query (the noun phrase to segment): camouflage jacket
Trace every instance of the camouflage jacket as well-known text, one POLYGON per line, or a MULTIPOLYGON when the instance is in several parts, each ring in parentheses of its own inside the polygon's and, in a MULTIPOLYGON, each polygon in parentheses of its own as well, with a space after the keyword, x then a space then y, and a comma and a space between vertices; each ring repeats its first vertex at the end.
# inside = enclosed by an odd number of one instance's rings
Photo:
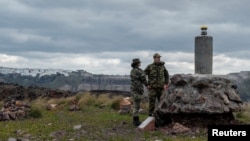
POLYGON ((143 85, 147 86, 146 76, 143 70, 137 67, 136 67, 132 69, 130 73, 131 82, 131 86, 130 88, 131 92, 140 93, 138 94, 143 94, 144 90, 144 89, 143 85))
POLYGON ((148 77, 148 84, 150 87, 151 88, 163 88, 164 86, 164 84, 168 84, 169 82, 169 75, 168 71, 165 67, 164 64, 166 63, 162 62, 158 62, 160 63, 153 63, 147 66, 145 70, 144 71, 145 73, 148 77))

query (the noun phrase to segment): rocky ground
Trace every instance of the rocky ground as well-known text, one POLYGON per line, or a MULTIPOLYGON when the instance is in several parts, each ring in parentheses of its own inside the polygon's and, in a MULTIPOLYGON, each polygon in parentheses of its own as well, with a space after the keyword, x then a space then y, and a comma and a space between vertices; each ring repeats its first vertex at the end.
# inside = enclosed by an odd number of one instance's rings
MULTIPOLYGON (((242 124, 241 122, 237 121, 234 117, 232 112, 226 112, 209 114, 205 114, 201 112, 197 113, 193 112, 182 112, 180 115, 178 112, 174 111, 175 114, 169 112, 169 110, 173 110, 171 106, 175 106, 180 109, 186 106, 180 104, 187 104, 186 102, 181 100, 186 100, 187 97, 181 98, 180 95, 185 95, 182 90, 187 87, 185 83, 182 78, 178 81, 181 83, 176 82, 178 91, 174 91, 174 86, 169 88, 172 95, 171 100, 171 105, 164 105, 165 100, 159 105, 163 108, 157 111, 162 115, 156 115, 156 121, 159 117, 161 121, 163 119, 170 119, 163 122, 160 126, 155 129, 158 131, 162 131, 166 135, 173 136, 181 134, 187 134, 193 136, 201 135, 206 136, 207 130, 207 125, 212 124, 242 124)), ((25 99, 33 100, 40 97, 43 98, 52 98, 69 97, 75 94, 69 91, 54 90, 45 88, 33 87, 25 87, 14 84, 10 84, 0 83, 0 101, 4 101, 5 103, 1 113, 0 112, 0 117, 4 117, 2 116, 5 115, 4 120, 8 119, 12 120, 22 118, 24 117, 23 112, 20 112, 20 109, 27 109, 31 107, 21 101, 25 99), (6 110, 13 111, 17 114, 10 114, 10 116, 6 117, 6 110)), ((100 132, 103 134, 111 135, 127 133, 130 134, 136 131, 131 131, 131 123, 127 121, 119 121, 116 126, 106 129, 110 129, 100 132)), ((203 84, 196 89, 203 89, 203 97, 211 85, 206 83, 208 82, 202 79, 201 81, 194 81, 194 82, 203 84), (202 87, 207 86, 204 88, 202 87)), ((51 133, 51 136, 55 136, 56 139, 58 135, 59 136, 64 136, 64 134, 68 134, 64 131, 56 131, 51 133)), ((224 92, 221 94, 217 94, 222 102, 226 104, 228 102, 233 98, 225 100, 224 92)), ((75 125, 74 129, 78 130, 83 128, 85 125, 75 125)), ((138 131, 139 139, 144 134, 138 131)), ((86 134, 89 132, 83 130, 85 133, 79 132, 79 134, 86 134)), ((199 104, 206 103, 205 101, 199 101, 198 105, 199 104)), ((8 139, 13 141, 18 138, 12 138, 8 139)), ((230 84, 230 90, 235 90, 231 86, 230 84)), ((188 111, 194 111, 191 109, 186 108, 188 111)), ((17 134, 22 134, 22 133, 17 130, 17 134)), ((100 92, 94 92, 98 95, 100 95, 100 92)), ((241 102, 238 98, 235 102, 241 102)), ((115 121, 110 121, 116 125, 115 121)), ((193 97, 195 98, 199 97, 198 93, 197 96, 193 97)), ((125 112, 125 114, 129 114, 129 112, 125 112)), ((197 102, 196 99, 192 101, 197 102)), ((217 84, 218 82, 217 78, 216 80, 217 84)), ((231 104, 227 104, 226 107, 231 104)), ((28 137, 23 140, 30 138, 28 137)), ((119 111, 116 112, 119 114, 119 111)), ((8 114, 11 112, 7 112, 8 114)), ((197 85, 190 85, 193 86, 197 85)))
POLYGON ((18 100, 22 100, 26 99, 33 100, 39 97, 45 98, 44 97, 52 98, 67 97, 76 94, 70 91, 55 90, 46 88, 29 86, 30 87, 26 87, 15 84, 11 84, 5 83, 0 82, 0 101, 7 101, 18 100))

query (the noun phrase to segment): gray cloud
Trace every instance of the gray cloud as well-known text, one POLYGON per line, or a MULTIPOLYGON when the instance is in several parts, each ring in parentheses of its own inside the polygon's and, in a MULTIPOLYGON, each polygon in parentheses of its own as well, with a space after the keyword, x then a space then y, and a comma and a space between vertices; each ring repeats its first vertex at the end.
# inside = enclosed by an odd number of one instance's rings
MULTIPOLYGON (((100 72, 104 72, 100 62, 105 59, 109 60, 115 60, 121 63, 130 64, 131 58, 138 56, 143 58, 149 56, 149 61, 153 52, 169 52, 174 53, 179 52, 192 54, 194 49, 194 37, 200 34, 200 25, 208 25, 208 34, 213 36, 214 55, 218 56, 223 55, 236 59, 242 59, 249 60, 249 53, 248 49, 250 42, 249 38, 250 32, 249 19, 247 13, 250 2, 246 0, 239 1, 229 0, 226 2, 213 0, 207 1, 185 0, 178 0, 174 1, 170 0, 140 0, 136 1, 132 0, 107 0, 103 1, 89 0, 55 0, 51 1, 37 0, 12 0, 10 1, 0 1, 0 13, 1 17, 0 28, 0 52, 7 57, 11 57, 15 56, 22 60, 38 62, 41 60, 51 61, 45 57, 54 56, 53 61, 61 58, 66 55, 76 58, 79 56, 88 56, 96 61, 96 67, 99 67, 100 72)), ((192 66, 190 59, 182 60, 182 54, 173 56, 165 54, 172 57, 166 57, 174 72, 178 72, 178 68, 176 64, 192 66)), ((69 65, 72 68, 78 68, 78 64, 74 64, 77 66, 69 65)), ((193 72, 187 66, 187 72, 193 72)), ((43 67, 53 67, 48 64, 43 67)), ((66 67, 61 64, 56 67, 66 67)), ((118 65, 113 68, 118 70, 118 65)), ((71 57, 63 57, 65 60, 71 57)), ((124 72, 119 68, 120 73, 124 72)))
MULTIPOLYGON (((110 52, 94 53, 92 54, 88 53, 84 54, 60 53, 52 53, 30 52, 26 53, 26 57, 15 56, 13 55, 0 54, 0 62, 3 66, 7 67, 28 68, 41 68, 45 69, 50 68, 72 70, 78 70, 83 69, 92 73, 103 74, 129 74, 131 67, 132 58, 139 58, 142 62, 141 68, 145 69, 147 65, 153 62, 153 58, 152 55, 156 52, 152 51, 138 51, 136 52, 110 52)), ((194 54, 185 52, 164 52, 158 51, 162 56, 161 60, 165 62, 165 65, 171 75, 178 73, 194 73, 194 54)), ((233 57, 223 54, 216 54, 213 58, 214 62, 213 69, 213 74, 226 74, 234 72, 248 71, 250 67, 250 59, 233 57)))

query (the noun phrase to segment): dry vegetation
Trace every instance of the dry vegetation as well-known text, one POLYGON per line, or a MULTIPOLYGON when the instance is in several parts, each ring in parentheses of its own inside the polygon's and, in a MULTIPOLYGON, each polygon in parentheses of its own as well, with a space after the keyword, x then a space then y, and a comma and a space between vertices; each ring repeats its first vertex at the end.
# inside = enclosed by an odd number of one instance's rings
MULTIPOLYGON (((206 141, 207 139, 206 134, 188 135, 190 134, 176 135, 168 135, 161 130, 159 130, 148 132, 144 132, 138 131, 133 127, 131 114, 123 115, 118 114, 117 110, 119 106, 119 102, 122 100, 123 96, 117 96, 111 97, 107 94, 96 96, 89 93, 80 93, 72 97, 55 99, 39 98, 32 101, 25 101, 30 103, 34 111, 42 114, 39 118, 31 118, 15 121, 6 121, 0 122, 0 141, 7 141, 10 137, 17 138, 22 138, 39 141, 48 141, 52 140, 57 141, 57 140, 64 141, 127 141, 177 141, 206 141), (69 107, 73 100, 75 100, 80 108, 80 111, 69 111, 69 107), (54 110, 47 110, 46 107, 49 104, 57 104, 57 108, 54 110), (78 130, 73 128, 77 125, 81 126, 78 130)), ((246 123, 250 123, 250 104, 245 104, 244 111, 235 114, 236 118, 246 123)), ((141 107, 145 108, 149 107, 145 99, 141 107)), ((146 119, 147 114, 140 114, 141 120, 146 119)), ((0 106, 2 106, 4 102, 0 102, 0 106)))
POLYGON ((239 119, 237 120, 241 121, 246 124, 250 124, 250 102, 246 102, 248 103, 244 103, 243 110, 240 112, 234 114, 236 119, 239 119))

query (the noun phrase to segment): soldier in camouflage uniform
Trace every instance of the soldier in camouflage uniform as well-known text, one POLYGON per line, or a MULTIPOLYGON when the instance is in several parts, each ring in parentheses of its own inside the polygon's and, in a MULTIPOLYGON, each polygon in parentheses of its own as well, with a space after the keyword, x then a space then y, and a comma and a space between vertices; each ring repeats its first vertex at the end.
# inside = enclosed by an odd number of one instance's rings
POLYGON ((131 65, 132 69, 130 73, 131 82, 131 86, 130 91, 131 89, 131 93, 133 96, 133 101, 134 105, 133 110, 133 122, 134 126, 139 126, 141 122, 139 120, 139 112, 141 100, 142 96, 144 92, 144 87, 143 85, 147 86, 146 76, 144 72, 140 67, 141 63, 139 59, 138 58, 134 58, 133 61, 131 65))
POLYGON ((166 63, 159 60, 161 56, 157 53, 155 53, 153 57, 154 58, 154 62, 152 64, 148 65, 144 71, 148 78, 148 87, 147 87, 149 91, 149 116, 153 116, 153 113, 155 109, 155 105, 157 99, 158 103, 163 92, 163 90, 167 90, 169 81, 169 75, 168 71, 164 65, 166 63))

